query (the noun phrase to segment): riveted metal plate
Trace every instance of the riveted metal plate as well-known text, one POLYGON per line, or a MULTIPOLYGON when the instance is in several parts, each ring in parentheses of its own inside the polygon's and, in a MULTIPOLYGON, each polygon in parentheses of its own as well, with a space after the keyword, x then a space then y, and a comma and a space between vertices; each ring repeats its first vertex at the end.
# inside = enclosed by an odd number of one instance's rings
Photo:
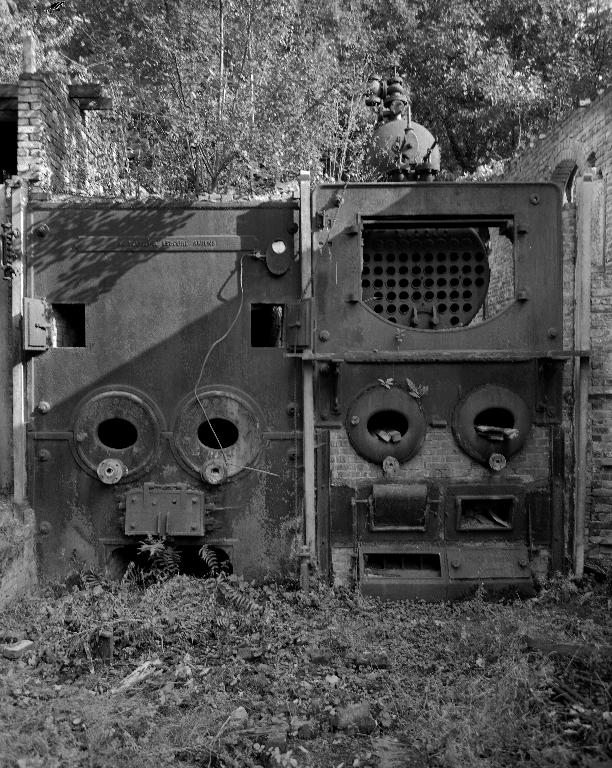
POLYGON ((158 485, 151 483, 146 483, 140 488, 129 491, 126 496, 125 534, 132 535, 155 534, 177 536, 202 536, 204 532, 204 495, 201 491, 190 489, 186 484, 166 485, 158 485))

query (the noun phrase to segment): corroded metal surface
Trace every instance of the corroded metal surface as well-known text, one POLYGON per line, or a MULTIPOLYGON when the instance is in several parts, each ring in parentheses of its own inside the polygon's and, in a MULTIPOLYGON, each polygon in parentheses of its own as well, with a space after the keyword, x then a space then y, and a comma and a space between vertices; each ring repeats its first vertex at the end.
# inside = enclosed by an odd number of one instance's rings
POLYGON ((60 309, 66 322, 83 322, 77 333, 65 337, 84 339, 81 346, 54 346, 30 355, 29 371, 32 411, 29 436, 31 462, 30 492, 42 532, 38 540, 43 574, 61 576, 80 562, 99 567, 149 533, 169 534, 177 544, 217 546, 229 556, 235 569, 249 576, 262 575, 287 561, 298 526, 288 523, 298 515, 301 483, 299 453, 299 409, 287 410, 300 394, 300 373, 297 361, 286 357, 282 346, 266 346, 273 333, 264 327, 253 334, 251 324, 260 322, 251 305, 283 307, 299 300, 300 268, 295 260, 297 212, 295 202, 223 205, 119 205, 85 202, 33 204, 28 216, 29 295, 60 309), (271 272, 262 257, 267 251, 279 256, 271 272), (64 310, 78 305, 80 312, 64 310), (126 472, 115 471, 121 462, 126 472))

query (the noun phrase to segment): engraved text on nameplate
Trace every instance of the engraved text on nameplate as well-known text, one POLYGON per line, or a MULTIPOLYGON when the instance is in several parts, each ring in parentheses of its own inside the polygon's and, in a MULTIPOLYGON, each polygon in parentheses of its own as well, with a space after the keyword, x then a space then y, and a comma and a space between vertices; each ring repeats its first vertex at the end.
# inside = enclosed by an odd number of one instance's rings
POLYGON ((98 251, 113 252, 136 251, 183 251, 188 252, 211 251, 252 251, 258 248, 257 238, 253 236, 217 235, 205 236, 196 236, 152 238, 138 236, 134 237, 85 236, 76 238, 76 246, 79 251, 98 251))

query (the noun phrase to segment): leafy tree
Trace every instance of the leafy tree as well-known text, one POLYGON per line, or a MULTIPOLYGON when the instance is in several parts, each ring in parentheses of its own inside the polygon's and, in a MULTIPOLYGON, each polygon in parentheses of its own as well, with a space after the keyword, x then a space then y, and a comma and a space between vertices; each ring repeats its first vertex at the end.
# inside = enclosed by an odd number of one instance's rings
POLYGON ((481 165, 510 157, 528 138, 573 105, 577 96, 591 95, 612 80, 612 12, 604 0, 351 0, 116 0, 112 4, 88 0, 2 0, 11 5, 0 26, 6 45, 0 56, 7 80, 17 76, 20 31, 33 28, 41 41, 42 65, 50 69, 65 68, 73 77, 102 80, 112 92, 116 109, 117 133, 129 188, 153 193, 188 194, 222 191, 230 187, 249 193, 264 191, 295 177, 300 168, 310 168, 318 179, 363 180, 362 160, 373 122, 362 102, 363 85, 374 68, 384 75, 395 64, 412 85, 414 116, 436 134, 443 149, 443 164, 453 175, 471 173, 481 165))

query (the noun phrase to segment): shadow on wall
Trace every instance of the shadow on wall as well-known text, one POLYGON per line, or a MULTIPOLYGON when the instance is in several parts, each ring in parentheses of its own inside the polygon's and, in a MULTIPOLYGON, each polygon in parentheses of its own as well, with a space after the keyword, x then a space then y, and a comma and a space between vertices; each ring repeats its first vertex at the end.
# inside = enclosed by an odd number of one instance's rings
MULTIPOLYGON (((33 412, 31 451, 37 452, 37 432, 71 432, 82 403, 101 387, 130 387, 139 391, 160 409, 161 450, 148 473, 131 482, 186 482, 200 488, 201 480, 181 474, 169 436, 181 402, 199 386, 235 387, 251 397, 263 413, 261 429, 282 432, 291 428, 290 416, 277 405, 294 401, 298 385, 296 360, 287 360, 281 347, 253 347, 251 303, 257 306, 273 297, 278 304, 294 299, 299 289, 299 265, 293 263, 285 276, 273 277, 261 260, 234 251, 197 253, 192 251, 77 251, 76 237, 151 238, 242 235, 266 242, 287 229, 293 218, 291 206, 257 207, 236 210, 191 208, 169 206, 130 208, 84 204, 52 208, 48 231, 40 237, 34 224, 32 262, 37 294, 46 293, 49 301, 85 303, 88 336, 81 347, 50 349, 35 356, 34 404, 43 398, 52 404, 48 413, 33 412), (200 367, 211 352, 202 376, 200 367), (231 327, 231 334, 215 345, 231 327)), ((43 445, 51 454, 46 462, 33 462, 36 516, 52 523, 44 545, 43 563, 57 558, 64 548, 68 556, 75 540, 93 552, 102 537, 119 535, 115 499, 127 486, 106 486, 80 469, 71 454, 70 443, 65 437, 43 445)), ((221 510, 215 517, 222 535, 239 538, 233 552, 251 569, 279 570, 280 564, 265 560, 270 552, 283 557, 284 535, 279 530, 280 520, 295 507, 293 497, 299 463, 286 460, 286 446, 276 440, 263 453, 256 468, 268 470, 273 462, 277 476, 251 471, 235 481, 217 486, 215 500, 221 510)))

